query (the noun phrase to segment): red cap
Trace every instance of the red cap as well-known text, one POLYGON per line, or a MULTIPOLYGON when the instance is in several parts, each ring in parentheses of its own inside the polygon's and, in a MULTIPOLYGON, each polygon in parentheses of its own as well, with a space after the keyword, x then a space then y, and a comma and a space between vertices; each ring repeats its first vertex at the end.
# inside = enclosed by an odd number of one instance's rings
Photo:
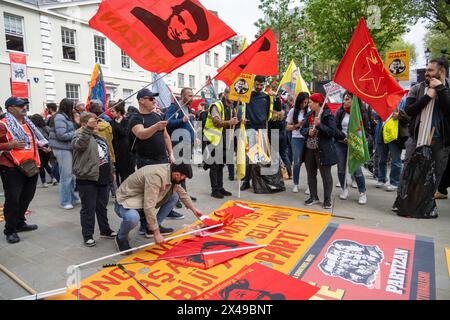
POLYGON ((315 93, 310 96, 310 100, 312 100, 314 102, 322 104, 324 103, 325 99, 320 93, 315 93))

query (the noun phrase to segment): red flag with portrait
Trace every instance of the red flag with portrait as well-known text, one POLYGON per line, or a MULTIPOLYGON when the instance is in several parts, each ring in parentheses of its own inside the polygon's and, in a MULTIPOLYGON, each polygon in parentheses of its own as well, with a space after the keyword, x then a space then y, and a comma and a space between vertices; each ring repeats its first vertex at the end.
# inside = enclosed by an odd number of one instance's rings
POLYGON ((98 12, 89 22, 91 27, 103 33, 137 63, 146 70, 158 73, 168 73, 174 70, 220 43, 235 35, 234 31, 215 15, 210 12, 196 0, 132 0, 128 1, 114 0, 104 0, 100 5, 98 12))
POLYGON ((278 62, 278 54, 276 38, 272 30, 268 29, 255 41, 245 50, 239 55, 219 69, 217 75, 213 78, 223 81, 226 85, 231 86, 238 76, 242 73, 266 76, 279 75, 278 62))
POLYGON ((370 105, 384 121, 394 112, 404 95, 404 90, 389 73, 384 66, 383 61, 380 57, 362 16, 354 33, 348 48, 335 74, 334 81, 351 92, 363 101, 370 105))
POLYGON ((307 300, 314 296, 319 290, 319 288, 270 268, 259 263, 255 263, 245 267, 237 273, 194 299, 198 300, 307 300))
POLYGON ((217 265, 259 249, 263 248, 264 246, 256 245, 232 240, 228 240, 211 237, 204 237, 202 238, 194 238, 185 240, 177 244, 176 246, 159 257, 159 259, 169 260, 184 266, 199 268, 205 270, 217 265))

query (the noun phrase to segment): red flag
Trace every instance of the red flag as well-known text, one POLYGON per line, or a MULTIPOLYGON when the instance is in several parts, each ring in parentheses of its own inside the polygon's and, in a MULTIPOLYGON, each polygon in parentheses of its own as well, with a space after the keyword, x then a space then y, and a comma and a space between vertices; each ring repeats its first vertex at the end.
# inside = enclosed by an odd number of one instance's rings
POLYGON ((196 0, 132 0, 128 1, 116 0, 103 0, 97 13, 89 22, 91 27, 103 33, 137 63, 146 70, 157 73, 170 72, 232 36, 237 34, 215 15, 211 13, 196 0))
POLYGON ((270 268, 259 263, 255 263, 245 267, 237 273, 194 299, 197 300, 308 300, 318 292, 319 288, 270 268))
POLYGON ((383 62, 379 55, 365 23, 364 18, 362 16, 354 33, 348 48, 335 74, 334 81, 357 96, 362 100, 372 106, 377 113, 384 121, 394 112, 404 95, 404 90, 389 73, 384 66, 383 62))
POLYGON ((268 29, 255 41, 245 50, 239 55, 219 69, 217 74, 214 78, 222 81, 229 86, 231 86, 235 79, 242 73, 253 74, 267 76, 278 75, 279 72, 278 67, 278 55, 276 39, 271 29, 268 29))
POLYGON ((214 266, 259 249, 264 247, 237 241, 221 239, 212 237, 206 237, 202 238, 194 238, 182 241, 173 248, 159 257, 161 259, 166 259, 182 265, 204 269, 208 269, 214 266))

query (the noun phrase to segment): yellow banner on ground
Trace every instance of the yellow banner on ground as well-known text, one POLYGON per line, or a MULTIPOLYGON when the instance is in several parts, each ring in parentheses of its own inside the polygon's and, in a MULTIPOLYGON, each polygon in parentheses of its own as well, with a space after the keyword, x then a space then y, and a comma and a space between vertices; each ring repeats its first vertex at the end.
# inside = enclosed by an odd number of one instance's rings
POLYGON ((446 248, 445 250, 446 256, 447 265, 448 269, 449 276, 450 278, 450 248, 446 248))
MULTIPOLYGON (((213 237, 243 241, 248 243, 268 246, 243 256, 206 270, 183 266, 169 261, 157 261, 125 266, 127 270, 162 300, 185 300, 192 299, 212 288, 240 270, 245 266, 258 262, 284 273, 288 274, 322 232, 331 218, 330 214, 285 207, 238 201, 231 201, 224 204, 219 210, 227 208, 239 203, 256 209, 256 211, 236 220, 233 224, 224 228, 225 233, 213 237)), ((145 290, 129 275, 116 268, 104 269, 82 281, 80 291, 80 298, 84 300, 155 300, 156 298, 145 290)), ((142 250, 123 260, 119 263, 146 261, 156 259, 188 237, 184 237, 159 246, 155 245, 142 250)), ((72 290, 65 295, 57 297, 58 300, 72 300, 77 299, 77 290, 72 290)), ((332 291, 323 287, 317 294, 323 295, 332 291)), ((209 217, 217 219, 213 212, 209 217)), ((182 234, 186 229, 177 233, 182 234)))
POLYGON ((405 50, 389 52, 386 55, 386 66, 392 76, 399 81, 409 81, 410 77, 410 49, 405 50))
POLYGON ((232 101, 239 101, 243 103, 249 103, 250 101, 252 91, 254 83, 255 75, 247 74, 241 74, 235 81, 231 87, 230 92, 229 99, 232 101))

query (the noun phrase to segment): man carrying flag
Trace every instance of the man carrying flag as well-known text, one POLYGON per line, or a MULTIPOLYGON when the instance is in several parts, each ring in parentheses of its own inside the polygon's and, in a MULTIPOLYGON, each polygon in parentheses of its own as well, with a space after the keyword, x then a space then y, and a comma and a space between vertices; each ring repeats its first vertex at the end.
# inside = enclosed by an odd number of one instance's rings
MULTIPOLYGON (((233 108, 233 103, 230 99, 229 101, 230 89, 228 86, 224 92, 222 99, 212 104, 209 109, 204 131, 204 135, 207 140, 206 148, 209 159, 205 159, 206 165, 205 169, 210 168, 210 173, 209 173, 212 191, 211 196, 218 199, 222 199, 226 196, 232 196, 232 194, 224 189, 223 184, 223 169, 226 162, 227 145, 226 140, 226 130, 238 124, 238 120, 236 117, 232 117, 232 112, 228 112, 226 111, 233 108), (222 152, 223 156, 217 155, 222 152)), ((229 137, 233 139, 235 137, 229 137)))
POLYGON ((349 92, 344 93, 344 102, 341 108, 336 111, 336 122, 338 131, 338 135, 336 139, 336 151, 338 158, 338 175, 342 191, 340 197, 341 200, 347 200, 349 194, 346 177, 348 172, 355 177, 360 194, 358 203, 364 206, 367 202, 365 179, 361 166, 370 160, 366 137, 366 133, 369 124, 366 115, 362 115, 361 107, 359 99, 349 92))

